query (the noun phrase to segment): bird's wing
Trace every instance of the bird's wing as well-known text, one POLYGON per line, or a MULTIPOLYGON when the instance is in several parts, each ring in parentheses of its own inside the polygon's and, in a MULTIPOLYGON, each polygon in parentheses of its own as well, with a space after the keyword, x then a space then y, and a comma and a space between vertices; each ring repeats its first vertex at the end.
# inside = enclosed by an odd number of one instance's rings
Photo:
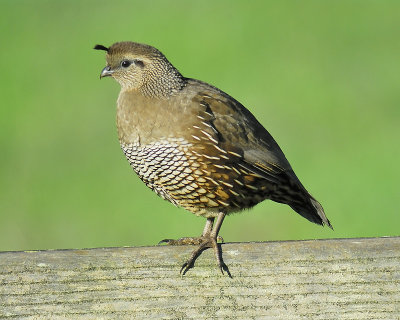
MULTIPOLYGON (((327 218, 321 205, 307 191, 296 176, 282 151, 276 142, 268 132, 244 106, 228 95, 218 89, 201 82, 197 82, 193 84, 195 94, 191 100, 189 109, 195 112, 197 118, 192 127, 194 139, 199 141, 199 153, 207 154, 208 157, 216 157, 222 164, 222 168, 231 166, 231 170, 240 170, 244 177, 249 183, 244 182, 246 187, 250 188, 254 187, 255 192, 266 192, 268 198, 281 203, 286 203, 301 215, 309 220, 318 224, 325 224, 332 228, 331 224, 327 218)), ((249 205, 254 205, 257 201, 249 205)))
POLYGON ((221 153, 225 152, 227 157, 235 157, 235 162, 244 169, 259 175, 273 183, 277 183, 283 179, 292 178, 297 182, 298 180, 282 151, 271 135, 267 131, 246 108, 233 98, 221 91, 204 83, 198 82, 199 91, 193 98, 191 102, 193 109, 199 110, 197 116, 201 121, 202 126, 198 126, 199 131, 216 145, 216 149, 221 153))

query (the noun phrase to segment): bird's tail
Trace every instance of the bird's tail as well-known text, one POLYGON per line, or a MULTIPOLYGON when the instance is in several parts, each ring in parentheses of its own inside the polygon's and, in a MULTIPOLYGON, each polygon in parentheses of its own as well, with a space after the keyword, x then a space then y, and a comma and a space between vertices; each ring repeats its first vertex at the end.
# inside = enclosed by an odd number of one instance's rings
POLYGON ((292 209, 305 218, 314 223, 321 225, 326 225, 333 230, 333 228, 330 222, 327 218, 325 214, 324 210, 320 203, 313 197, 312 197, 293 173, 291 181, 286 184, 282 184, 272 196, 271 199, 277 202, 283 203, 289 205, 292 209))
POLYGON ((320 203, 310 195, 309 195, 307 191, 308 199, 304 199, 300 202, 296 201, 288 204, 291 208, 304 217, 310 221, 322 225, 326 225, 333 230, 333 228, 330 222, 327 218, 325 214, 324 210, 320 203))

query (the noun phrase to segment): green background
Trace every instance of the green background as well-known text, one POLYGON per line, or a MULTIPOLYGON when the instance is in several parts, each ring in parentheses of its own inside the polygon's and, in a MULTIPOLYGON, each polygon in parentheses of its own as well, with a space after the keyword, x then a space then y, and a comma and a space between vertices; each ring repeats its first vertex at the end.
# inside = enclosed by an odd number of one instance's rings
POLYGON ((205 221, 160 199, 135 176, 119 147, 115 124, 115 107, 120 85, 111 79, 99 80, 100 71, 105 65, 104 53, 91 49, 98 43, 108 46, 117 41, 130 40, 150 44, 160 49, 183 75, 203 80, 220 88, 244 104, 275 137, 304 185, 322 203, 335 231, 308 222, 286 206, 266 201, 247 212, 227 217, 220 233, 228 242, 315 238, 385 236, 400 234, 399 196, 400 165, 400 1, 69 1, 1 1, 0 102, 0 250, 23 250, 34 249, 153 245, 161 239, 200 235, 205 221))

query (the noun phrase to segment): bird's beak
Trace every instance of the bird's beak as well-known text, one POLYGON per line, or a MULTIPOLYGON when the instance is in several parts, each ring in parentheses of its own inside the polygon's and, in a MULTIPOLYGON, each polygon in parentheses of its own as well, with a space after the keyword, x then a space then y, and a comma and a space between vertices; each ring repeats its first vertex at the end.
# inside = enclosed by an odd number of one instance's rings
POLYGON ((113 71, 112 71, 110 66, 106 66, 102 71, 100 75, 100 79, 104 77, 111 76, 113 73, 113 71))

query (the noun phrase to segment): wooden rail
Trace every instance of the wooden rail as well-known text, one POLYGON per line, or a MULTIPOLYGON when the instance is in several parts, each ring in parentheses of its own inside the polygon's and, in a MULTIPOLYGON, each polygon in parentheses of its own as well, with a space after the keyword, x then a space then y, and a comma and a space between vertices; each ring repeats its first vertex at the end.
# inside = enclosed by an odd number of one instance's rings
POLYGON ((0 319, 322 319, 400 319, 400 237, 374 238, 244 243, 228 243, 222 245, 224 262, 228 265, 233 278, 221 275, 215 264, 213 250, 206 250, 198 259, 195 266, 182 278, 179 274, 180 266, 193 249, 189 246, 177 247, 165 246, 126 248, 109 248, 21 252, 0 252, 0 319))

